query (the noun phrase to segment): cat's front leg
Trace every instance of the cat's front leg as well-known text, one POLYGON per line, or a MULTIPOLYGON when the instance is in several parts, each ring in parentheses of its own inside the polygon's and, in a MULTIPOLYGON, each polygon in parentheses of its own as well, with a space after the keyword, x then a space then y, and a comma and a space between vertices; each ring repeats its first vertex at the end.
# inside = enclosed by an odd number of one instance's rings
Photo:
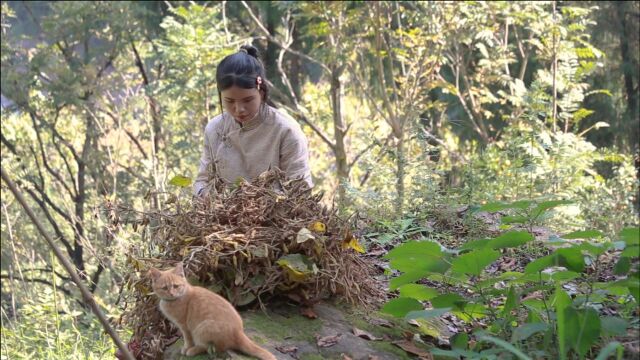
POLYGON ((181 350, 181 351, 182 356, 187 354, 187 350, 194 346, 192 335, 185 327, 179 327, 184 339, 184 345, 181 350))

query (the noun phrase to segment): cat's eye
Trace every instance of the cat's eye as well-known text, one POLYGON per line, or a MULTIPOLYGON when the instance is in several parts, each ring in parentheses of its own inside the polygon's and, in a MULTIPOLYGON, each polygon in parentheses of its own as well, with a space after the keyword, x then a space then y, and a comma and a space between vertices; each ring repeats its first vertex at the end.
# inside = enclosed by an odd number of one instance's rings
POLYGON ((173 288, 177 288, 176 289, 180 287, 180 285, 173 285, 173 288))
POLYGON ((167 289, 168 291, 168 286, 165 286, 161 288, 166 291, 167 289))

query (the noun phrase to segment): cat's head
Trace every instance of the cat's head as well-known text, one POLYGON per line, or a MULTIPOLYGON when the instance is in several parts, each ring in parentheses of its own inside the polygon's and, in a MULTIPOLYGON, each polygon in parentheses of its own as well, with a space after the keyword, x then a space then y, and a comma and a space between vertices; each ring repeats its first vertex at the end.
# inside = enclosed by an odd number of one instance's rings
POLYGON ((172 269, 161 271, 153 267, 149 270, 148 275, 152 281, 152 287, 156 295, 161 299, 171 301, 180 298, 186 292, 188 285, 184 272, 183 264, 180 262, 172 269))

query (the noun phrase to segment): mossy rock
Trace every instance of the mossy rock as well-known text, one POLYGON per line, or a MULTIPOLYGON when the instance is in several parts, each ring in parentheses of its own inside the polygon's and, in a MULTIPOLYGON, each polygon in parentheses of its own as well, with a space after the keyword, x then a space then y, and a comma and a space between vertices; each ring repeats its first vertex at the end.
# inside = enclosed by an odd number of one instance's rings
MULTIPOLYGON (((241 312, 244 321, 247 335, 258 344, 268 350, 279 359, 295 359, 291 355, 282 353, 275 347, 296 347, 296 357, 301 360, 342 359, 343 354, 355 360, 368 359, 371 354, 381 360, 402 359, 412 359, 416 358, 391 343, 403 338, 403 331, 416 329, 407 324, 382 314, 376 313, 366 314, 370 317, 383 318, 395 324, 392 328, 373 325, 366 321, 364 311, 343 305, 330 303, 321 303, 313 307, 318 319, 309 319, 301 315, 299 307, 288 304, 271 304, 268 311, 253 310, 241 312), (337 343, 328 347, 318 347, 317 337, 333 336, 340 334, 337 343), (353 334, 354 327, 366 331, 381 339, 376 341, 363 339, 353 334)), ((164 359, 171 360, 236 359, 252 359, 237 353, 219 354, 205 354, 194 357, 180 356, 180 350, 183 344, 182 338, 165 351, 164 359)), ((427 347, 422 346, 426 351, 427 347)))

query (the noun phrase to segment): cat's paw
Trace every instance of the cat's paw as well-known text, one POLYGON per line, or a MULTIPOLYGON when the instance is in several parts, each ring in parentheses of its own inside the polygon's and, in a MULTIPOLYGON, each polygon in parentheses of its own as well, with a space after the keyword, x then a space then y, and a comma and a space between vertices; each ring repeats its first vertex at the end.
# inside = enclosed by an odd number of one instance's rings
POLYGON ((192 356, 200 354, 207 351, 207 349, 199 346, 193 346, 188 349, 184 355, 188 356, 192 356))
POLYGON ((182 347, 180 351, 181 356, 182 355, 186 355, 187 351, 190 347, 187 347, 186 345, 182 347))

